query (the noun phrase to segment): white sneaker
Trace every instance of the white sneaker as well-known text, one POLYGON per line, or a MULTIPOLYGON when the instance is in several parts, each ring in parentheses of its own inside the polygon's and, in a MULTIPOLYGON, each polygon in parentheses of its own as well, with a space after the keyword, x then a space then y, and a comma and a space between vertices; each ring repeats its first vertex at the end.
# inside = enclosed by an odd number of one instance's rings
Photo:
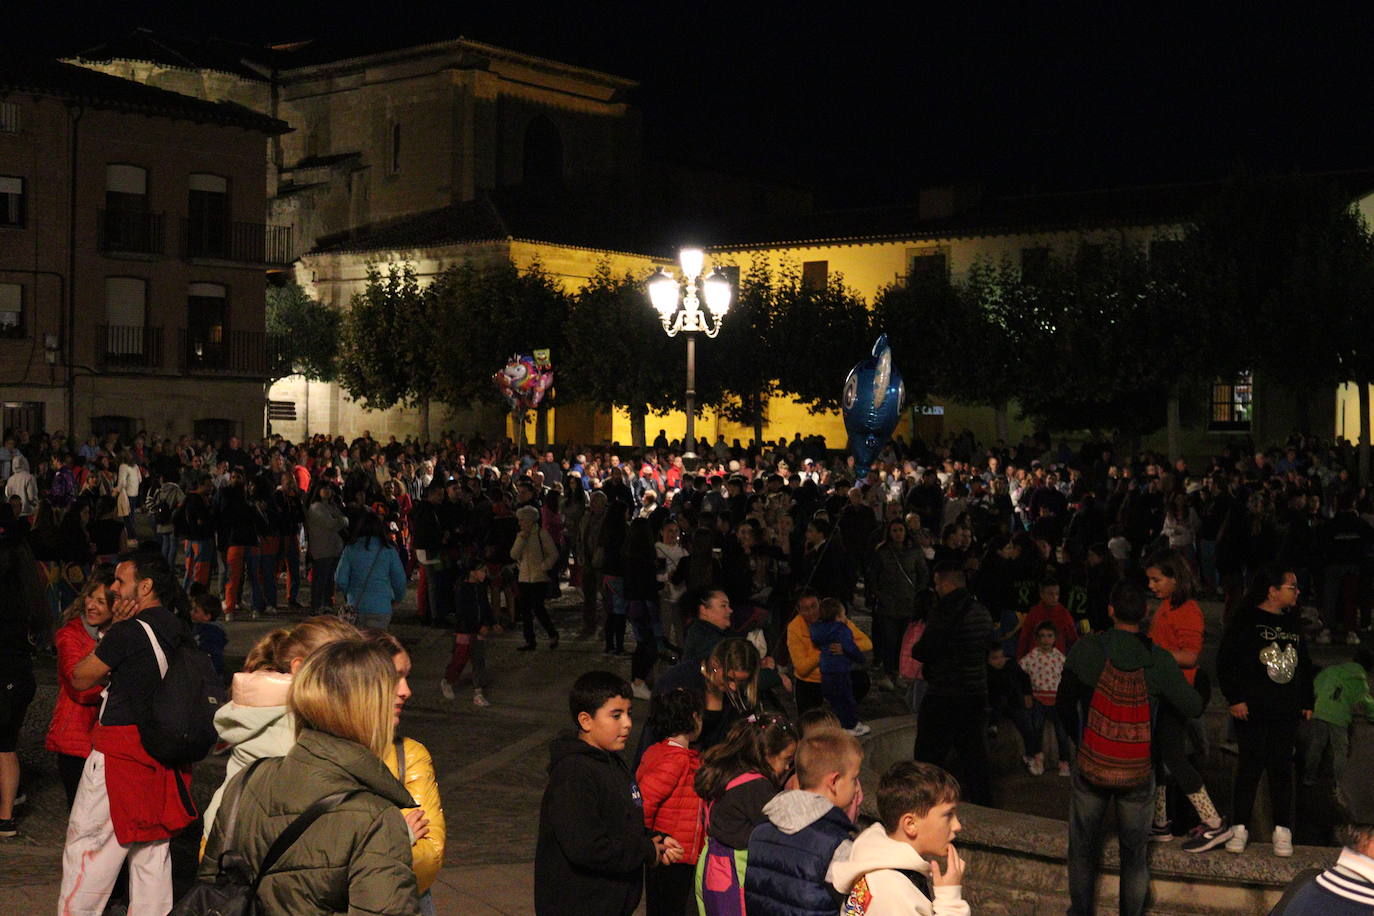
POLYGON ((1354 630, 1347 633, 1345 641, 1347 645, 1353 646, 1357 646, 1361 644, 1361 640, 1358 634, 1354 630))
POLYGON ((847 733, 857 738, 866 736, 872 732, 871 727, 864 723, 860 722, 851 729, 846 729, 847 733))
POLYGON ((473 705, 480 708, 490 707, 492 705, 490 701, 486 699, 482 689, 474 689, 473 700, 473 705))
POLYGON ((1282 857, 1291 857, 1294 851, 1292 842, 1291 829, 1279 826, 1275 828, 1273 832, 1273 849, 1275 856, 1282 857))
POLYGON ((1040 776, 1044 774, 1044 762, 1043 755, 1035 755, 1030 760, 1028 767, 1028 772, 1033 776, 1040 776))
POLYGON ((632 685, 632 691, 634 698, 642 700, 649 700, 652 694, 647 685, 642 682, 637 682, 632 685))
POLYGON ((1246 825, 1235 825, 1230 839, 1226 842, 1225 847, 1226 851, 1236 854, 1243 853, 1248 843, 1248 831, 1246 825))
POLYGON ((455 700, 455 694, 452 686, 446 679, 442 679, 439 683, 440 691, 443 697, 447 700, 455 700))

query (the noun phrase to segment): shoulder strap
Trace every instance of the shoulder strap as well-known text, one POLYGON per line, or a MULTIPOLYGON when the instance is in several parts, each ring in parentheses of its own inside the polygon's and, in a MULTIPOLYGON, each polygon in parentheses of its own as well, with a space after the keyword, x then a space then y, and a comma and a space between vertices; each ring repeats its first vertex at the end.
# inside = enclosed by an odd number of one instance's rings
POLYGON ((404 738, 398 735, 394 739, 394 745, 396 753, 397 765, 397 780, 403 784, 405 780, 406 770, 406 760, 404 746, 404 738))
POLYGON ((146 633, 151 644, 157 661, 161 677, 165 678, 168 668, 168 662, 165 654, 151 626, 145 621, 135 617, 134 619, 140 624, 146 633))
POLYGON ((293 821, 277 838, 269 848, 257 872, 251 887, 251 895, 255 899, 262 880, 280 858, 321 815, 335 809, 345 800, 360 791, 356 789, 332 794, 315 802, 293 821))
POLYGON ((378 543, 379 548, 375 554, 360 591, 365 592, 377 564, 382 554, 382 550, 389 549, 385 544, 378 543))
MULTIPOLYGON (((234 832, 236 825, 239 808, 244 789, 254 770, 268 758, 264 757, 253 761, 244 771, 235 788, 234 797, 228 805, 222 833, 221 848, 226 849, 233 848, 234 832)), ((222 804, 221 811, 226 810, 222 804)))

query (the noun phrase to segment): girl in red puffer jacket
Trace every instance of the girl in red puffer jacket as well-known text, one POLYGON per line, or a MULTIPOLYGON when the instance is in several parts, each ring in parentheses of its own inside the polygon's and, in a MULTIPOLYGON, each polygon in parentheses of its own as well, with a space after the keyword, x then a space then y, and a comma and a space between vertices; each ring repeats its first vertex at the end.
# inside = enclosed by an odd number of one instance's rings
POLYGON ((690 747, 702 729, 703 699, 697 692, 683 688, 678 688, 652 698, 648 727, 653 733, 671 736, 652 745, 645 751, 636 774, 642 797, 645 824, 651 831, 669 835, 682 845, 684 853, 679 863, 651 867, 646 873, 646 913, 650 916, 682 916, 692 893, 694 871, 704 842, 703 803, 694 790, 694 780, 701 761, 699 752, 690 747))
POLYGON ((94 569, 80 595, 66 610, 54 638, 58 661, 59 692, 46 740, 46 748, 56 753, 59 773, 71 808, 86 760, 91 751, 91 733, 98 717, 103 687, 96 686, 80 692, 71 685, 71 673, 76 664, 93 652, 99 639, 112 623, 114 565, 104 564, 94 569))

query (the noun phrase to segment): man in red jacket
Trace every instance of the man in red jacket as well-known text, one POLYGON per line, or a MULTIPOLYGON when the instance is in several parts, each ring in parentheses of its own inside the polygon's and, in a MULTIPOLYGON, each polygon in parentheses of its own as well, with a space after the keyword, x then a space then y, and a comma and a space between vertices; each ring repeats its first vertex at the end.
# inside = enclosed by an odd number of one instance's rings
POLYGON ((173 904, 169 839, 198 816, 189 796, 190 768, 168 769, 148 755, 139 738, 138 723, 147 718, 154 693, 165 672, 167 655, 189 634, 170 610, 178 586, 173 573, 159 553, 135 552, 123 554, 116 570, 115 621, 93 652, 74 667, 71 678, 73 689, 82 690, 106 681, 106 697, 92 737, 93 748, 85 766, 68 822, 59 905, 59 916, 101 916, 125 858, 129 861, 130 916, 164 916, 173 904))

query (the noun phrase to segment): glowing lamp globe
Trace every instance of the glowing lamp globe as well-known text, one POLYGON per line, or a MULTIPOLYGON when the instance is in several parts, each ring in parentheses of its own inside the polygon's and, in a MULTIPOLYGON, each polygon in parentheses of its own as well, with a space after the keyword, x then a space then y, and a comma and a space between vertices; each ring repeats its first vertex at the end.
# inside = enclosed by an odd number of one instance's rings
POLYGON ((703 281, 704 293, 707 306, 712 315, 717 318, 723 316, 729 309, 731 303, 732 291, 729 280, 718 267, 713 270, 712 274, 703 281))
POLYGON ((669 317, 677 308, 679 291, 677 281, 661 268, 646 282, 651 302, 654 308, 665 318, 669 317))

